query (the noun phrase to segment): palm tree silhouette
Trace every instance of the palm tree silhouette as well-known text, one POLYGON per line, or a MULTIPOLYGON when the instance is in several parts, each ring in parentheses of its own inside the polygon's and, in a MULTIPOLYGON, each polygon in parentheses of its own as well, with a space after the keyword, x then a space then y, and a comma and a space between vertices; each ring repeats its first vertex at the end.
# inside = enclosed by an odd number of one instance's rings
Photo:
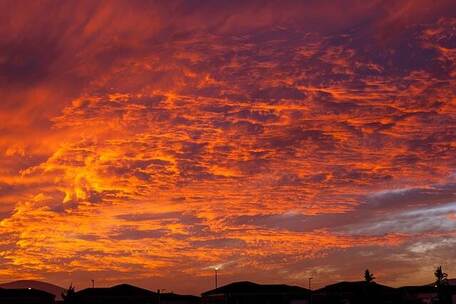
POLYGON ((66 290, 62 293, 62 297, 64 301, 65 304, 72 304, 76 303, 75 295, 76 295, 75 287, 71 283, 68 289, 66 290))
POLYGON ((366 269, 364 275, 365 282, 370 283, 374 281, 375 279, 374 275, 368 270, 370 269, 366 269))
POLYGON ((448 290, 448 274, 446 273, 442 270, 442 266, 438 266, 435 271, 434 275, 436 279, 435 284, 436 289, 437 287, 438 299, 438 303, 441 304, 445 304, 450 303, 451 299, 450 298, 448 290))

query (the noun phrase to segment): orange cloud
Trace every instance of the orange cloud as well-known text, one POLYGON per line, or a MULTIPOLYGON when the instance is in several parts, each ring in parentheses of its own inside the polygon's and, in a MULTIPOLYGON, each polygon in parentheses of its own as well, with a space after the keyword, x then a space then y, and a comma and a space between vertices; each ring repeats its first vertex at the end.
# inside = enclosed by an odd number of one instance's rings
POLYGON ((354 279, 369 264, 383 270, 381 280, 395 285, 410 279, 397 269, 417 269, 412 283, 427 282, 425 265, 445 264, 456 243, 443 240, 454 233, 455 156, 455 92, 454 17, 442 12, 447 2, 427 10, 424 1, 389 6, 383 0, 366 3, 291 1, 282 5, 266 2, 201 3, 176 1, 166 5, 114 2, 64 4, 58 7, 49 2, 17 8, 10 2, 3 11, 18 9, 22 14, 8 14, 0 31, 6 46, 0 50, 0 121, 0 214, 1 280, 9 280, 19 273, 25 278, 44 278, 64 285, 71 280, 81 285, 90 275, 103 285, 126 280, 152 287, 172 287, 173 282, 165 274, 176 270, 175 282, 182 282, 182 292, 199 292, 214 265, 224 265, 226 279, 280 280, 298 285, 324 262, 326 274, 338 279, 341 272, 354 279), (397 39, 383 39, 382 33, 389 28, 398 28, 397 39), (441 248, 439 257, 429 253, 431 248, 441 248), (198 279, 192 286, 189 277, 198 279))

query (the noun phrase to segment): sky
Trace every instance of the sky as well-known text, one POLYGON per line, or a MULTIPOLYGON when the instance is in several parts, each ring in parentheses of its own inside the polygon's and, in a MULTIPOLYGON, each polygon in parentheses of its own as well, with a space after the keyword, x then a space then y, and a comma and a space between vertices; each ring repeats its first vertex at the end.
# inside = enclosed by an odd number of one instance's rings
POLYGON ((214 268, 219 268, 219 284, 243 280, 306 286, 310 276, 315 288, 343 280, 360 280, 368 267, 380 283, 394 286, 431 283, 435 267, 441 264, 450 277, 456 277, 456 37, 456 2, 443 0, 363 1, 359 0, 245 1, 0 1, 0 9, 0 282, 22 279, 44 280, 66 287, 72 282, 79 289, 89 287, 93 278, 97 287, 126 282, 147 288, 197 294, 212 288, 214 268))

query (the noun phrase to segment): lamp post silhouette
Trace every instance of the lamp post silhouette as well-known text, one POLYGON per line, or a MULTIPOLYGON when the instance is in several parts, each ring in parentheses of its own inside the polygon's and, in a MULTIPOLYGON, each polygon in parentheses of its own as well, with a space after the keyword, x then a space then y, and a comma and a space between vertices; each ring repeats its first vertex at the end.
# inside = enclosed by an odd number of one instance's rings
POLYGON ((161 294, 167 289, 157 289, 158 303, 159 304, 161 303, 161 294))
POLYGON ((218 272, 219 268, 217 267, 214 268, 215 282, 215 288, 218 288, 218 272))
POLYGON ((310 294, 309 299, 309 304, 312 304, 312 295, 311 282, 313 278, 311 277, 309 277, 308 280, 309 290, 310 294))

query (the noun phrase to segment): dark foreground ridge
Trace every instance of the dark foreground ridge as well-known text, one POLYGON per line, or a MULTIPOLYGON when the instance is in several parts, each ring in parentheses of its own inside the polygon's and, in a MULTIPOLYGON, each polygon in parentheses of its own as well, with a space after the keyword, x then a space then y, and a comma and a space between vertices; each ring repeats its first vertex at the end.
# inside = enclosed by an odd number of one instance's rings
POLYGON ((408 286, 395 288, 372 282, 361 281, 353 282, 342 282, 326 286, 320 289, 311 291, 303 287, 280 284, 259 284, 247 281, 231 283, 202 293, 201 297, 157 292, 152 291, 127 284, 123 284, 105 288, 88 288, 72 293, 67 291, 63 300, 55 300, 56 295, 48 292, 31 288, 13 289, 0 288, 0 304, 7 304, 147 304, 293 304, 456 304, 456 280, 448 280, 449 284, 443 289, 431 284, 420 286, 408 286))

